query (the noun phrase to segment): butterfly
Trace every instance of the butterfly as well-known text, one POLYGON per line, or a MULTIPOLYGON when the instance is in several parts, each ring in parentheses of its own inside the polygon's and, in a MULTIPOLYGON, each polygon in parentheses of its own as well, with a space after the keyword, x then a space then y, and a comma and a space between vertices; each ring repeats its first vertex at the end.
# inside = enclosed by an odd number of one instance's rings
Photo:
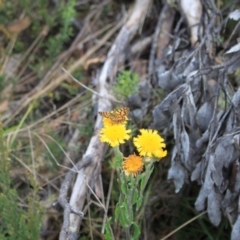
POLYGON ((112 122, 117 124, 122 123, 126 120, 126 116, 127 116, 129 112, 129 108, 125 107, 117 110, 113 110, 109 112, 99 112, 99 113, 102 117, 109 118, 112 122))

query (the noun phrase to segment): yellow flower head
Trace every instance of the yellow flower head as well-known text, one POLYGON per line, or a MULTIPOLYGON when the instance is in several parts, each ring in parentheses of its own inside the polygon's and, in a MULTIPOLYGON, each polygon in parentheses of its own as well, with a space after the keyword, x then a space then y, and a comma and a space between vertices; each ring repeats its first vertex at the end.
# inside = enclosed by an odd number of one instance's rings
POLYGON ((131 130, 127 130, 124 124, 115 124, 113 125, 106 125, 101 129, 100 134, 100 141, 108 143, 111 147, 115 147, 125 142, 126 139, 127 141, 130 137, 131 130))
POLYGON ((151 130, 141 129, 140 131, 142 135, 140 135, 136 137, 133 139, 134 143, 134 144, 137 148, 141 156, 154 157, 161 158, 166 156, 167 155, 167 151, 162 149, 166 147, 166 144, 164 143, 164 139, 160 136, 156 130, 151 130))
POLYGON ((122 164, 122 168, 127 176, 131 174, 133 174, 135 176, 143 170, 144 163, 143 162, 142 157, 136 156, 135 154, 131 154, 133 155, 129 155, 127 158, 123 158, 125 159, 122 164))

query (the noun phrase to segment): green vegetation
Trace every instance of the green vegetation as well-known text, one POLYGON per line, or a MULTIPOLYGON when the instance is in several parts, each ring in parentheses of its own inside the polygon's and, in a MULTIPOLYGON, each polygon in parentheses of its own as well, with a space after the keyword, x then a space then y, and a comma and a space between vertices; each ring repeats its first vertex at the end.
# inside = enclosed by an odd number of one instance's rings
POLYGON ((22 239, 31 240, 36 239, 40 236, 41 222, 43 214, 43 211, 39 201, 39 198, 37 194, 39 187, 35 182, 33 178, 29 174, 30 182, 32 189, 31 194, 27 197, 28 203, 27 209, 19 206, 18 198, 18 194, 16 190, 12 184, 10 176, 10 163, 8 158, 8 154, 7 147, 4 140, 2 126, 0 126, 0 192, 0 239, 3 240, 24 240, 22 239))
POLYGON ((122 100, 126 99, 126 97, 135 93, 137 93, 138 89, 139 79, 138 75, 135 73, 130 72, 132 71, 125 70, 120 74, 118 75, 118 79, 117 84, 112 88, 114 95, 118 98, 116 99, 122 100))
MULTIPOLYGON (((72 21, 75 16, 76 12, 75 8, 76 0, 68 0, 70 1, 63 0, 57 1, 55 4, 52 2, 44 0, 34 1, 29 0, 19 1, 10 0, 6 3, 0 4, 0 26, 2 23, 2 29, 9 37, 12 33, 3 25, 11 23, 16 17, 22 15, 21 17, 29 17, 30 21, 30 25, 27 31, 27 40, 25 35, 19 35, 14 45, 13 53, 19 53, 28 47, 30 43, 37 39, 40 40, 34 44, 39 44, 37 48, 39 49, 32 55, 29 67, 37 73, 38 73, 40 69, 43 74, 43 69, 47 70, 54 62, 56 58, 64 48, 64 44, 69 40, 73 33, 72 21), (41 54, 41 57, 38 55, 41 54)), ((44 76, 40 73, 39 77, 44 76)))

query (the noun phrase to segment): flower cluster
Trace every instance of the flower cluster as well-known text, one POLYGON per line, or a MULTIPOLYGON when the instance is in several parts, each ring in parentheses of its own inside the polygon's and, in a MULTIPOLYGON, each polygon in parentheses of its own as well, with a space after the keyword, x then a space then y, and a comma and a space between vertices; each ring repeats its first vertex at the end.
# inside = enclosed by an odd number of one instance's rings
MULTIPOLYGON (((135 176, 142 171, 145 163, 155 159, 161 159, 167 155, 166 145, 163 138, 160 136, 156 130, 146 129, 140 129, 140 135, 133 138, 133 142, 138 151, 140 156, 132 154, 125 158, 122 163, 122 168, 127 176, 131 174, 135 176)), ((125 141, 130 139, 131 130, 127 129, 126 125, 128 120, 127 115, 129 108, 123 108, 119 110, 113 110, 109 112, 101 112, 100 116, 103 116, 103 127, 100 132, 100 141, 108 143, 112 147, 116 147, 121 144, 125 143, 125 141)))

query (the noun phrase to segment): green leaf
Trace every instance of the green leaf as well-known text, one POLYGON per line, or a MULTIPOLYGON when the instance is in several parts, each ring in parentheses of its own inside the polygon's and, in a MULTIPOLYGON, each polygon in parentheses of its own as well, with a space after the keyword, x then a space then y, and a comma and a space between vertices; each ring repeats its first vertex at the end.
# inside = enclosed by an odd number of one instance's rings
POLYGON ((145 188, 150 177, 153 171, 154 167, 152 163, 146 165, 146 170, 144 175, 143 176, 142 180, 140 184, 140 193, 142 194, 145 189, 145 188))
POLYGON ((127 202, 125 202, 120 206, 119 210, 120 208, 119 217, 119 221, 124 228, 130 227, 133 219, 132 220, 133 216, 132 218, 133 214, 132 213, 132 208, 129 208, 127 202))
POLYGON ((138 189, 136 188, 134 188, 133 191, 132 205, 133 205, 138 201, 139 197, 138 189))
POLYGON ((147 183, 147 177, 145 173, 140 183, 140 192, 141 194, 144 190, 147 183))
POLYGON ((127 184, 126 183, 121 181, 121 190, 124 195, 127 195, 127 184))
POLYGON ((116 222, 119 220, 121 211, 120 206, 119 202, 118 204, 117 202, 115 209, 115 213, 114 211, 115 219, 114 217, 115 221, 116 222))
POLYGON ((123 155, 120 151, 118 147, 117 147, 115 148, 114 149, 114 154, 115 152, 114 161, 114 167, 118 170, 120 170, 122 166, 123 156, 123 155))
POLYGON ((112 235, 112 233, 110 223, 112 218, 111 217, 107 219, 105 226, 105 232, 104 236, 105 240, 113 240, 114 238, 112 235))
POLYGON ((137 212, 140 208, 142 204, 143 197, 144 196, 140 195, 136 203, 136 210, 137 212))
POLYGON ((135 240, 139 239, 140 233, 141 233, 140 228, 135 222, 132 223, 133 229, 133 237, 132 235, 131 240, 135 240))

